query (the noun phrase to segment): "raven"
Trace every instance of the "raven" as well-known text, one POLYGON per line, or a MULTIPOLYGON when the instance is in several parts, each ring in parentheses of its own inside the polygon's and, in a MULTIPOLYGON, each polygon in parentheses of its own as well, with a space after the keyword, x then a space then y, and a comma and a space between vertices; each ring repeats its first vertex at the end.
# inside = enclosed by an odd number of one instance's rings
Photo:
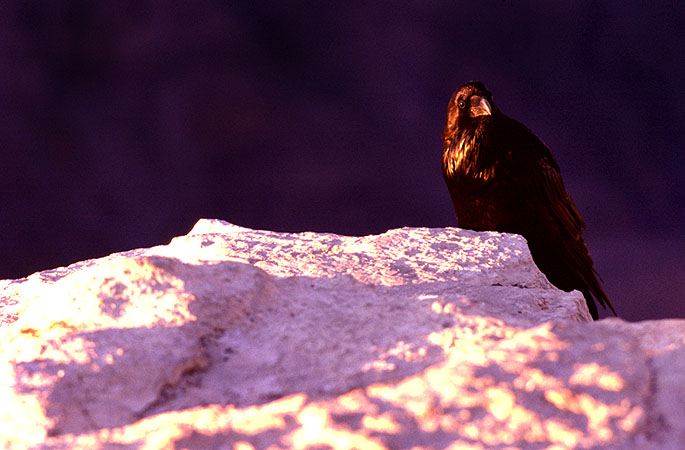
POLYGON ((592 317, 596 320, 598 315, 593 296, 605 310, 607 305, 616 316, 615 311, 596 276, 592 260, 581 234, 581 228, 587 228, 564 186, 558 165, 549 148, 524 125, 506 116, 495 106, 491 94, 480 81, 472 81, 459 87, 449 101, 446 124, 442 133, 443 146, 442 170, 453 204, 459 226, 479 231, 494 231, 521 234, 527 241, 534 261, 550 282, 564 291, 578 290, 582 292, 592 317))

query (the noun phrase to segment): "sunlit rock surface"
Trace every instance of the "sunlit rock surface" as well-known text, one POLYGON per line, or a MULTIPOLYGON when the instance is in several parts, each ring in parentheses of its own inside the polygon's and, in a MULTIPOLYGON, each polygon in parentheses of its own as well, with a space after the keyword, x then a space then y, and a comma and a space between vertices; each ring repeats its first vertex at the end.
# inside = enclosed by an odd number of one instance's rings
POLYGON ((625 448, 678 449, 685 444, 682 406, 685 402, 685 320, 633 323, 614 319, 591 323, 581 294, 556 291, 534 265, 523 239, 512 235, 449 229, 403 228, 376 236, 352 237, 314 233, 291 234, 252 230, 213 220, 201 220, 188 235, 174 239, 169 245, 130 251, 32 275, 24 280, 0 280, 0 448, 123 448, 262 449, 323 447, 372 449, 395 448, 625 448))

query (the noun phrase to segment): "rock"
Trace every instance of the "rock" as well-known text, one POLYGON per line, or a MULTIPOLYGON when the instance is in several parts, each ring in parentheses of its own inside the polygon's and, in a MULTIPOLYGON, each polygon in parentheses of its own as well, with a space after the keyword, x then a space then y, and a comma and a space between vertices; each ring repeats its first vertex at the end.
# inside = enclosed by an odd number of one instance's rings
POLYGON ((0 446, 8 448, 306 448, 326 445, 335 448, 593 448, 681 448, 685 442, 685 429, 679 413, 685 401, 685 320, 629 323, 614 318, 591 323, 582 294, 557 291, 536 268, 521 236, 454 229, 402 228, 376 236, 354 237, 314 233, 289 234, 247 229, 216 220, 201 220, 187 236, 175 238, 169 245, 129 251, 32 275, 22 280, 0 280, 0 376, 0 446))

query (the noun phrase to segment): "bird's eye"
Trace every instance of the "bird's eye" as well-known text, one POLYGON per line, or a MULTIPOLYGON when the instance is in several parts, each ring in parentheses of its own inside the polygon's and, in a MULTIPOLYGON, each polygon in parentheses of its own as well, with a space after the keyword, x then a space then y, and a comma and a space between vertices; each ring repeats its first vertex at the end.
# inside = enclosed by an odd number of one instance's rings
POLYGON ((463 100, 459 100, 458 102, 458 106, 461 110, 462 109, 466 106, 466 104, 463 100))

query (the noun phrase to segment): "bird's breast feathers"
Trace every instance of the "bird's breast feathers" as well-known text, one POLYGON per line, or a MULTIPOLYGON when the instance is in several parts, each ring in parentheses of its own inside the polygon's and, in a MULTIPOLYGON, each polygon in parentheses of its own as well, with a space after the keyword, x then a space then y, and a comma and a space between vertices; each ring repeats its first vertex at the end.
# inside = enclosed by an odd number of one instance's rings
POLYGON ((464 180, 462 181, 470 180, 482 182, 486 182, 494 176, 497 162, 487 155, 488 146, 483 134, 476 130, 472 132, 458 132, 455 138, 445 150, 443 154, 443 167, 445 174, 448 178, 456 178, 464 180))

